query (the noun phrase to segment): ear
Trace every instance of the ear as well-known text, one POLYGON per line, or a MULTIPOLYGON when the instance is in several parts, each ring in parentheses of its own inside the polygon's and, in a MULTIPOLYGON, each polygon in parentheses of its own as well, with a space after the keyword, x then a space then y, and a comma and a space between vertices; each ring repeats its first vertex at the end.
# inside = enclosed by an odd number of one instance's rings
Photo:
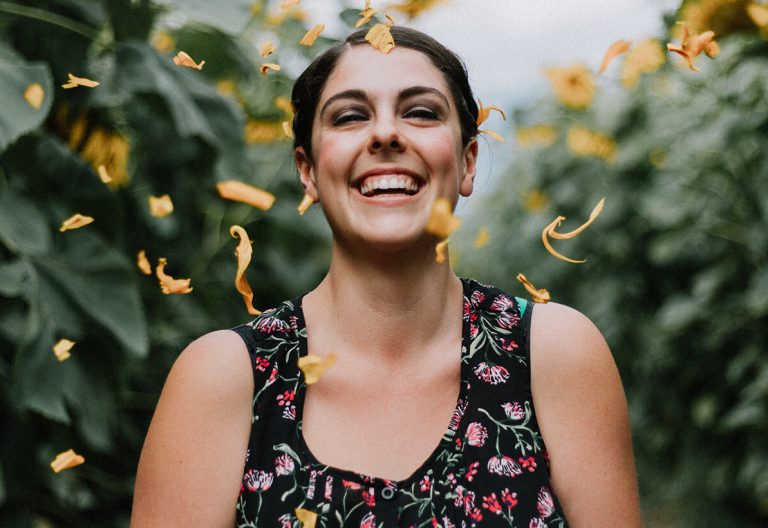
POLYGON ((319 202, 319 196, 314 168, 313 164, 306 154, 306 153, 302 146, 295 149, 294 156, 295 162, 298 170, 300 179, 305 190, 305 193, 309 195, 315 202, 319 202))
POLYGON ((464 160, 464 173, 461 179, 459 188, 461 196, 467 197, 471 195, 473 191, 473 183, 477 167, 476 165, 478 153, 478 143, 476 138, 472 138, 465 148, 463 156, 464 160))

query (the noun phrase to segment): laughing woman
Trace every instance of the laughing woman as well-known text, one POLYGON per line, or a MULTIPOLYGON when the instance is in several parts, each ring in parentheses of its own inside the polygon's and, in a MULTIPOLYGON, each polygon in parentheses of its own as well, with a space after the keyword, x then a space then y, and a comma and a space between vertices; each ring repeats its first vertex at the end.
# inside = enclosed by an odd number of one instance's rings
POLYGON ((641 525, 626 403, 614 360, 599 331, 579 312, 554 303, 534 305, 476 281, 458 278, 448 265, 435 262, 435 237, 424 230, 435 201, 445 198, 452 204, 472 193, 477 157, 477 109, 462 61, 439 43, 418 31, 393 27, 396 47, 386 55, 367 43, 361 30, 317 58, 298 79, 293 90, 295 159, 306 193, 320 204, 333 233, 332 259, 327 275, 314 290, 269 310, 247 325, 208 334, 189 345, 172 368, 147 435, 137 475, 132 522, 133 527, 519 526, 632 527, 641 525), (297 364, 300 356, 336 354, 337 362, 310 386, 297 364))

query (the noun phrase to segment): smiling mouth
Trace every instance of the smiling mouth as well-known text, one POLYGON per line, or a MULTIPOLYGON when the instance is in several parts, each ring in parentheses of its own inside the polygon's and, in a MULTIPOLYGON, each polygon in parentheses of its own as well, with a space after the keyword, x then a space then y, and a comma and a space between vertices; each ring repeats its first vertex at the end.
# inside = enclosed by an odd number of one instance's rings
POLYGON ((417 194, 421 185, 416 179, 408 175, 400 174, 394 175, 378 175, 368 177, 361 181, 358 187, 362 195, 368 197, 373 197, 383 195, 402 195, 411 196, 417 194))

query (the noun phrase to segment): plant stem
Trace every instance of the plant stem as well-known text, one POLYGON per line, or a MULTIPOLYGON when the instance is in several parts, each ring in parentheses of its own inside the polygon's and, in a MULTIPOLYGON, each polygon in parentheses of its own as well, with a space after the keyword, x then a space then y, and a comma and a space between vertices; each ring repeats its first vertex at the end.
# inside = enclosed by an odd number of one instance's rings
POLYGON ((98 30, 90 26, 49 11, 5 1, 0 1, 0 12, 9 13, 39 20, 55 25, 59 26, 84 36, 92 40, 96 40, 99 34, 98 30))

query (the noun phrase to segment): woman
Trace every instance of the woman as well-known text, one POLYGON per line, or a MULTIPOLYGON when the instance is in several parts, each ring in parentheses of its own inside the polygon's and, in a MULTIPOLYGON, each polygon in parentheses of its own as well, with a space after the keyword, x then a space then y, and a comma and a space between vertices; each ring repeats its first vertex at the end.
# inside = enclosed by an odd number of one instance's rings
POLYGON ((477 282, 457 278, 448 265, 435 262, 435 237, 424 230, 434 204, 443 197, 453 204, 472 193, 477 157, 477 108, 461 61, 436 41, 414 30, 393 27, 396 47, 386 55, 367 43, 361 30, 314 61, 297 81, 293 92, 296 165, 306 192, 321 205, 333 232, 332 260, 327 275, 315 290, 264 313, 248 325, 209 334, 188 345, 170 372, 147 437, 137 475, 132 526, 440 526, 640 526, 640 520, 626 404, 616 367, 602 336, 582 314, 558 304, 534 305, 477 282), (297 364, 299 356, 332 354, 339 358, 317 383, 308 386, 297 364))

